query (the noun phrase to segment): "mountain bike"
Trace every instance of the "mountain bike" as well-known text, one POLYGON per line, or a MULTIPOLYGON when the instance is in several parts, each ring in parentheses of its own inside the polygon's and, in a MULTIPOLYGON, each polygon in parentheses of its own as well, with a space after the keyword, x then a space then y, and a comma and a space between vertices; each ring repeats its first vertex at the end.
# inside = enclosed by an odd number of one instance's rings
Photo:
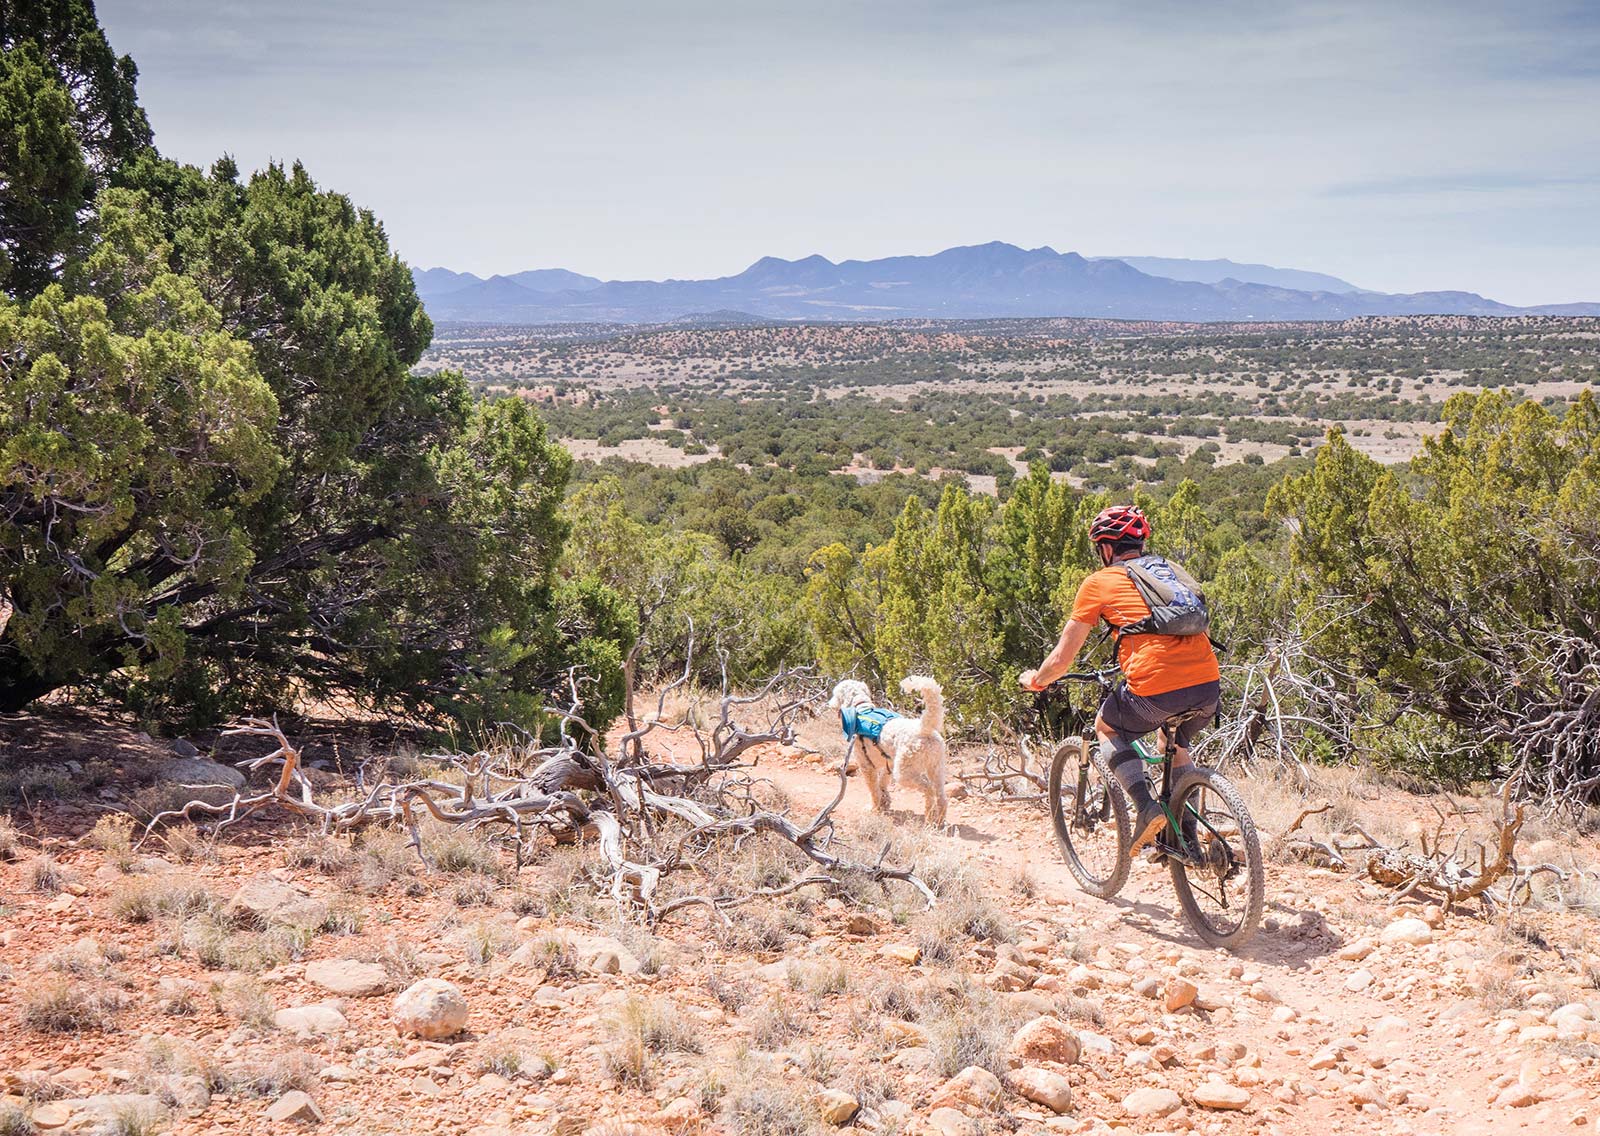
MULTIPOLYGON (((1210 946, 1236 949, 1244 944, 1258 928, 1264 909, 1264 869, 1257 830, 1238 791, 1222 773, 1196 766, 1173 770, 1179 715, 1161 727, 1162 749, 1157 754, 1140 739, 1133 746, 1149 769, 1160 766, 1159 798, 1169 825, 1149 851, 1151 861, 1168 865, 1181 910, 1193 930, 1210 946)), ((1047 792, 1056 840, 1069 869, 1085 892, 1109 900, 1125 885, 1131 866, 1131 810, 1125 793, 1100 753, 1091 715, 1088 725, 1057 745, 1050 765, 1047 792)), ((1102 698, 1113 689, 1121 674, 1114 665, 1097 671, 1067 673, 1060 681, 1095 682, 1102 698)), ((1057 716, 1049 703, 1061 700, 1064 689, 1059 682, 1041 694, 1040 715, 1047 723, 1057 716)))

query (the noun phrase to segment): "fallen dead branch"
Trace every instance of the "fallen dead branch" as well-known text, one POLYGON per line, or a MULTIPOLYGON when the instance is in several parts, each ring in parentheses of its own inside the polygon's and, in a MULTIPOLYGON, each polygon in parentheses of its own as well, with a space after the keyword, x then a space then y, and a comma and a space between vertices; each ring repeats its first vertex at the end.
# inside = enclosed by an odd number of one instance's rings
POLYGON ((1512 798, 1516 779, 1506 779, 1498 796, 1500 806, 1492 849, 1482 841, 1473 841, 1471 853, 1462 851, 1466 832, 1458 828, 1449 850, 1444 851, 1444 832, 1449 820, 1442 812, 1431 839, 1425 834, 1420 838, 1421 854, 1379 843, 1362 831, 1373 850, 1365 865, 1368 877, 1403 894, 1435 899, 1449 907, 1476 899, 1490 907, 1507 906, 1529 893, 1530 880, 1541 874, 1551 874, 1564 882, 1568 874, 1554 865, 1519 866, 1515 858, 1516 843, 1524 821, 1524 806, 1512 798))
POLYGON ((598 885, 615 899, 653 921, 701 906, 719 915, 759 898, 811 887, 838 888, 846 876, 908 884, 933 906, 934 894, 910 867, 887 862, 887 846, 875 857, 853 857, 836 846, 832 816, 846 792, 851 752, 840 758, 837 793, 814 815, 801 821, 763 804, 754 768, 764 747, 793 745, 796 723, 819 706, 824 691, 810 668, 785 669, 754 694, 734 694, 724 685, 713 721, 701 726, 692 707, 674 720, 665 714, 668 696, 689 681, 690 669, 659 693, 655 714, 633 720, 612 760, 601 736, 578 715, 578 675, 568 676, 569 708, 551 711, 559 741, 551 746, 427 755, 448 774, 394 781, 385 773, 369 783, 365 765, 357 772, 354 798, 324 804, 300 765, 300 753, 276 719, 247 718, 224 731, 224 736, 267 737, 276 747, 266 755, 238 763, 251 774, 271 770, 271 786, 216 804, 197 799, 151 818, 144 835, 176 820, 208 821, 219 831, 271 807, 314 821, 323 833, 342 835, 369 825, 403 826, 423 863, 429 863, 421 829, 425 817, 444 826, 495 831, 514 846, 520 868, 541 834, 561 844, 591 840, 599 856, 598 885), (772 838, 793 847, 819 868, 778 888, 756 888, 740 894, 659 896, 663 880, 678 873, 695 874, 713 848, 772 838), (692 738, 699 760, 671 761, 653 757, 645 742, 657 733, 692 738))

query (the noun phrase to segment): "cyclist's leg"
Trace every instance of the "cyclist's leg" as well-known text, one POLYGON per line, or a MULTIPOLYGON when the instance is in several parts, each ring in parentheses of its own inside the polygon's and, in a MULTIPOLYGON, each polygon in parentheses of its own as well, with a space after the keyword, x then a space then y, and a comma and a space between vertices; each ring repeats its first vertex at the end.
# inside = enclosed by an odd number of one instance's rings
POLYGON ((1096 730, 1101 740, 1101 753, 1135 809, 1135 821, 1130 850, 1137 852, 1153 840, 1167 825, 1165 813, 1154 797, 1145 764, 1133 743, 1158 725, 1142 714, 1142 700, 1122 686, 1108 694, 1102 704, 1096 723, 1096 730))

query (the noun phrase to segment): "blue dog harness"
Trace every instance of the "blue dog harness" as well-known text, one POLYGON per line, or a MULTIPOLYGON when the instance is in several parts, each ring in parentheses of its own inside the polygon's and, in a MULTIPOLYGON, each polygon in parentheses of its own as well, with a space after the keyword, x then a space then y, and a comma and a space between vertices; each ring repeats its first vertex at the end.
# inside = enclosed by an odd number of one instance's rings
POLYGON ((891 710, 874 707, 870 708, 840 708, 840 715, 844 738, 848 743, 857 736, 877 743, 885 725, 899 716, 891 710))

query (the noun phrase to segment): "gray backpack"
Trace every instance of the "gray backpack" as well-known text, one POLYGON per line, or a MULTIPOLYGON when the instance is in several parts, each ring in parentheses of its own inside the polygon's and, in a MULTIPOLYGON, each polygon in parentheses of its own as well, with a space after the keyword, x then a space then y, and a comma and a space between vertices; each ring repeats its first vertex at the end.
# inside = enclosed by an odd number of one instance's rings
POLYGON ((1118 629, 1119 636, 1146 634, 1189 636, 1209 634, 1210 618, 1204 595, 1198 583, 1180 567, 1155 554, 1120 563, 1150 609, 1150 616, 1118 629))

